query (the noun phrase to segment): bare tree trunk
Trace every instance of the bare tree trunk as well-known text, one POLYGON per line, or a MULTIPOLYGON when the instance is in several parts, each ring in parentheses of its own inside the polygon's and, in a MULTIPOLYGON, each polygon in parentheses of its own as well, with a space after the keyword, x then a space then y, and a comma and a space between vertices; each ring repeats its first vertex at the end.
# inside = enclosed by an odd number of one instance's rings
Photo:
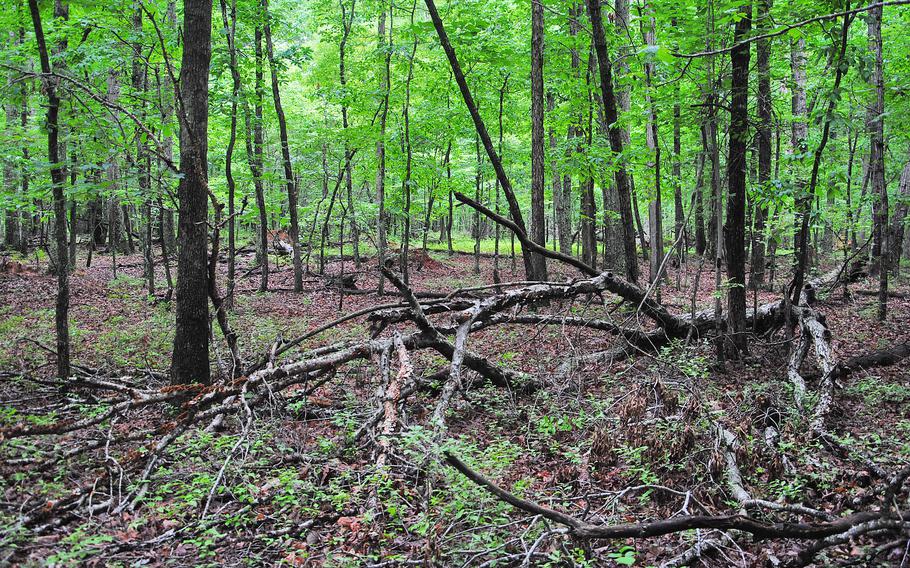
POLYGON ((236 144, 238 103, 242 95, 241 90, 241 81, 235 41, 235 35, 237 18, 236 13, 236 0, 232 0, 229 14, 226 0, 219 0, 223 26, 227 42, 229 54, 229 65, 232 77, 232 90, 229 139, 225 156, 225 174, 228 187, 228 232, 227 289, 223 302, 225 309, 230 309, 233 305, 233 294, 235 283, 236 230, 235 223, 235 196, 236 186, 232 169, 232 161, 234 149, 236 144))
MULTIPOLYGON (((173 118, 175 99, 174 87, 171 82, 171 74, 165 72, 158 82, 158 96, 161 113, 161 127, 170 126, 173 118)), ((167 207, 159 217, 162 225, 160 232, 162 238, 165 242, 162 246, 173 252, 177 250, 174 216, 174 211, 172 207, 167 207)), ((175 0, 168 0, 166 7, 165 20, 172 30, 177 28, 176 9, 175 0)), ((173 158, 173 137, 168 133, 162 137, 162 157, 169 161, 173 158)), ((171 192, 163 186, 158 188, 159 195, 169 195, 171 192)), ((158 205, 163 207, 166 202, 161 198, 158 205)), ((162 175, 158 178, 163 182, 166 178, 162 175)))
MULTIPOLYGON (((686 225, 686 221, 683 201, 681 163, 681 118, 680 91, 679 82, 676 82, 673 112, 673 158, 671 175, 672 175, 674 194, 674 239, 682 233, 682 241, 676 258, 681 266, 686 257, 690 243, 689 231, 686 225)), ((674 17, 672 26, 676 27, 676 21, 674 17)))
MULTIPOLYGON (((507 89, 510 74, 506 73, 503 78, 503 83, 499 90, 498 123, 498 152, 501 157, 503 144, 503 115, 505 94, 507 89)), ((501 280, 500 271, 500 247, 501 227, 497 222, 494 228, 494 251, 493 274, 493 281, 498 284, 501 280)), ((500 214, 500 185, 498 176, 495 181, 494 192, 495 190, 494 206, 496 214, 500 214)), ((449 154, 451 149, 451 141, 446 153, 447 165, 447 172, 450 174, 449 154)), ((452 193, 450 189, 449 193, 450 205, 451 212, 451 205, 452 193)))
POLYGON ((173 292, 174 286, 170 265, 169 255, 172 253, 168 247, 168 239, 164 236, 165 224, 164 220, 166 214, 161 197, 158 198, 159 214, 159 236, 161 243, 163 261, 168 289, 165 297, 169 300, 173 292))
MULTIPOLYGON (((473 270, 474 274, 480 274, 480 253, 482 233, 482 228, 480 212, 475 210, 473 215, 472 228, 472 235, 474 239, 474 252, 473 259, 474 263, 473 270)), ((475 133, 475 187, 474 198, 476 202, 483 203, 482 198, 483 172, 482 171, 483 163, 479 137, 475 133)))
POLYGON ((131 205, 125 203, 121 203, 122 216, 124 233, 126 234, 127 249, 126 249, 129 254, 135 254, 135 244, 133 238, 133 231, 131 211, 131 205))
POLYGON ((294 281, 294 292, 300 292, 303 288, 303 274, 301 258, 299 236, 298 203, 297 189, 294 179, 290 154, 289 141, 286 118, 281 102, 277 67, 275 62, 274 51, 269 21, 268 0, 262 0, 262 6, 264 14, 263 30, 266 48, 266 53, 269 63, 273 99, 276 115, 278 121, 285 182, 288 198, 288 204, 290 221, 289 236, 291 240, 293 259, 294 281))
POLYGON ((875 198, 875 208, 872 255, 877 264, 879 280, 879 293, 878 320, 884 321, 887 314, 889 260, 888 241, 888 212, 889 208, 884 164, 885 150, 883 122, 884 122, 884 85, 881 29, 883 8, 879 5, 868 12, 867 20, 869 49, 872 53, 874 62, 870 82, 873 89, 873 99, 867 111, 867 129, 870 139, 870 150, 869 163, 871 190, 875 198))
POLYGON ((259 291, 263 292, 267 290, 269 277, 268 240, 268 222, 263 183, 264 164, 263 157, 263 112, 264 90, 264 66, 262 44, 262 26, 257 26, 254 33, 255 56, 254 63, 255 67, 254 76, 254 115, 251 120, 249 106, 244 103, 245 119, 247 160, 251 171, 259 218, 258 231, 258 253, 261 269, 259 291))
MULTIPOLYGON (((571 254, 571 233, 569 211, 568 195, 563 191, 563 179, 555 165, 552 169, 552 183, 553 201, 555 213, 555 229, 559 250, 564 254, 571 254)), ((550 147, 555 159, 557 146, 556 137, 551 126, 549 130, 549 137, 550 147)), ((552 92, 548 94, 548 111, 552 113, 555 107, 555 98, 552 92)))
MULTIPOLYGON (((522 231, 526 230, 521 210, 510 183, 481 116, 478 111, 455 53, 436 8, 434 0, 425 0, 431 18, 442 46, 444 50, 466 106, 471 116, 492 165, 494 169, 508 203, 512 220, 522 231)), ((522 253, 526 274, 530 279, 534 274, 531 252, 522 247, 522 253)))
MULTIPOLYGON (((648 112, 646 141, 649 152, 649 160, 648 169, 653 172, 653 183, 651 189, 654 193, 649 206, 649 229, 650 245, 649 250, 650 266, 649 281, 655 284, 656 289, 662 277, 660 270, 663 258, 663 239, 661 183, 660 165, 661 153, 658 134, 656 111, 651 92, 654 72, 654 65, 652 59, 646 59, 644 64, 645 76, 645 96, 648 112)), ((646 0, 642 12, 646 14, 647 22, 642 19, 643 34, 645 43, 649 46, 656 46, 654 15, 646 0)))
MULTIPOLYGON (((748 115, 750 46, 745 45, 731 50, 732 73, 729 148, 727 166, 728 192, 725 234, 728 286, 728 324, 733 346, 742 354, 747 352, 745 274, 745 217, 746 195, 746 158, 749 133, 748 115)), ((735 23, 734 44, 743 41, 751 32, 752 8, 749 3, 740 8, 741 18, 735 23)))
POLYGON ((904 253, 905 220, 910 206, 910 158, 907 159, 901 175, 895 208, 891 223, 889 242, 891 256, 890 260, 892 273, 896 278, 900 276, 900 268, 901 259, 904 253))
POLYGON ((179 214, 179 238, 178 269, 176 295, 176 328, 171 370, 173 383, 210 383, 209 348, 208 270, 207 263, 207 226, 208 194, 207 161, 208 91, 211 52, 212 0, 184 0, 184 44, 180 71, 178 116, 180 120, 180 170, 183 175, 178 186, 179 214))
POLYGON ((706 125, 702 124, 701 128, 702 150, 699 157, 700 168, 698 177, 696 181, 695 210, 695 246, 696 254, 703 256, 707 250, 707 238, 705 230, 704 199, 704 167, 708 153, 708 149, 706 129, 706 125))
MULTIPOLYGON (((22 244, 20 220, 20 214, 16 205, 9 205, 5 212, 5 233, 4 242, 5 246, 13 250, 20 250, 22 244)), ((17 191, 17 179, 15 161, 10 155, 4 162, 4 185, 7 192, 14 195, 17 191)), ((12 138, 16 124, 19 118, 19 114, 15 103, 11 101, 4 104, 6 119, 5 125, 9 135, 12 138)), ((17 88, 24 90, 23 85, 17 88)))
MULTIPOLYGON (((352 239, 355 267, 359 269, 361 263, 359 247, 359 232, 355 204, 353 197, 352 164, 352 152, 349 146, 348 134, 349 124, 347 101, 347 82, 345 66, 346 47, 354 17, 354 11, 356 0, 352 0, 350 14, 346 13, 344 0, 340 0, 343 32, 339 47, 339 78, 342 94, 342 102, 341 106, 342 116, 342 125, 344 134, 345 168, 345 184, 352 239)), ((344 239, 342 234, 342 244, 344 239)))
POLYGON ((68 378, 70 374, 70 349, 68 319, 69 297, 69 284, 66 215, 66 204, 64 192, 64 172, 60 165, 59 144, 59 111, 60 101, 56 89, 56 80, 51 78, 52 69, 44 34, 37 0, 28 0, 29 7, 34 28, 43 78, 43 84, 48 103, 47 117, 46 121, 48 154, 54 202, 57 288, 55 316, 57 363, 57 376, 62 379, 68 378))
MULTIPOLYGON (((814 155, 809 185, 802 198, 804 203, 798 236, 795 272, 789 293, 792 297, 792 304, 798 304, 802 293, 804 278, 809 258, 809 212, 812 197, 816 192, 822 156, 830 135, 830 128, 837 102, 836 97, 831 97, 825 112, 821 139, 814 155)), ((805 74, 802 68, 802 46, 798 46, 793 61, 795 84, 793 100, 794 111, 805 111, 805 92, 800 83, 805 86, 805 74)), ((842 28, 834 82, 832 92, 838 92, 844 71, 844 61, 847 48, 849 27, 852 19, 849 15, 844 17, 842 28)), ((806 123, 794 123, 794 141, 805 147, 805 138, 807 131, 806 123)), ((802 113, 794 112, 794 116, 806 116, 802 113)))
MULTIPOLYGON (((141 129, 137 127, 135 132, 136 144, 136 157, 135 161, 140 195, 142 199, 140 231, 143 257, 143 274, 145 278, 148 294, 153 296, 155 292, 154 257, 152 235, 152 224, 154 223, 151 210, 152 205, 150 159, 149 152, 143 140, 141 129)), ((141 120, 145 120, 146 112, 144 100, 147 83, 141 41, 143 24, 142 7, 137 3, 133 5, 132 20, 133 32, 135 36, 132 46, 132 71, 131 82, 133 91, 140 101, 138 115, 141 120)))
MULTIPOLYGON (((410 216, 412 189, 411 185, 412 165, 413 155, 410 132, 410 109, 411 83, 413 79, 414 60, 418 44, 418 38, 415 31, 413 37, 412 47, 408 63, 408 72, 405 85, 405 100, 403 108, 404 140, 406 152, 406 168, 403 182, 403 191, 405 199, 402 242, 400 260, 400 267, 404 283, 409 285, 409 273, 408 258, 410 234, 410 216)), ((416 0, 411 11, 410 20, 412 31, 416 7, 416 0)))
MULTIPOLYGON (((597 255, 596 230, 596 205, 594 195, 594 175, 590 173, 580 180, 580 233, 582 260, 591 267, 595 267, 597 255)), ((590 53, 587 76, 588 92, 587 127, 581 132, 581 125, 573 132, 574 136, 579 138, 577 150, 580 154, 583 150, 581 144, 580 134, 584 134, 586 147, 590 148, 593 141, 594 120, 593 122, 594 108, 592 97, 593 89, 591 85, 591 80, 594 73, 595 61, 595 55, 592 49, 590 53)))
MULTIPOLYGON (((712 166, 710 182, 711 188, 711 208, 712 222, 709 226, 711 237, 709 252, 713 255, 714 261, 715 284, 714 305, 716 341, 715 345, 718 368, 725 369, 725 326, 721 288, 722 281, 721 270, 723 258, 722 221, 722 201, 720 193, 720 162, 717 139, 717 116, 715 87, 715 62, 713 56, 708 56, 706 84, 708 94, 706 98, 707 115, 703 133, 705 146, 712 166)), ((706 17, 706 51, 712 51, 715 17, 713 0, 709 0, 706 17)))
MULTIPOLYGON (((593 40, 598 61, 600 83, 606 121, 608 126, 611 149, 614 154, 621 156, 623 151, 622 129, 617 124, 618 116, 617 105, 612 82, 612 69, 608 54, 599 1, 595 0, 586 0, 587 11, 592 24, 593 40)), ((625 269, 628 279, 634 283, 638 281, 638 267, 635 246, 631 200, 631 188, 625 165, 620 161, 614 172, 615 183, 620 205, 620 211, 624 235, 624 247, 625 269)))
MULTIPOLYGON (((807 150, 808 126, 806 122, 807 113, 805 59, 805 39, 791 40, 791 70, 792 78, 791 111, 795 119, 792 125, 791 136, 792 153, 803 156, 807 150)), ((796 230, 794 248, 797 252, 794 255, 794 289, 787 292, 794 298, 792 302, 797 303, 801 289, 807 262, 803 257, 803 248, 808 255, 808 247, 802 247, 801 243, 808 240, 809 220, 811 204, 811 199, 805 190, 805 182, 800 171, 794 176, 796 213, 796 230)), ((798 164, 794 167, 799 168, 798 164)))
MULTIPOLYGON (((393 8, 390 0, 388 7, 388 15, 389 31, 388 42, 386 42, 386 7, 384 3, 379 19, 377 32, 379 52, 383 54, 383 64, 381 84, 382 99, 379 114, 379 138, 376 145, 377 170, 376 177, 377 203, 378 203, 377 230, 378 265, 384 267, 388 247, 386 231, 387 219, 385 199, 385 180, 386 174, 385 151, 385 140, 390 90, 390 84, 393 20, 393 8)), ((380 295, 384 294, 385 278, 379 274, 378 289, 380 295)))
MULTIPOLYGON (((78 233, 77 229, 78 215, 78 208, 75 198, 69 200, 69 231, 70 237, 68 241, 68 255, 69 263, 66 269, 71 272, 76 269, 77 256, 77 249, 78 233)), ((71 154, 69 174, 70 180, 70 188, 76 188, 78 170, 75 152, 71 154)))
MULTIPOLYGON (((542 246, 546 246, 545 217, 545 166, 544 143, 544 82, 543 77, 544 55, 544 25, 543 4, 538 0, 531 0, 531 63, 530 72, 531 94, 531 227, 530 238, 542 246)), ((533 274, 529 279, 545 281, 547 277, 546 258, 535 253, 532 257, 533 274)))
MULTIPOLYGON (((757 104, 758 124, 756 135, 757 139, 759 194, 762 195, 771 180, 771 159, 772 155, 771 138, 773 97, 771 93, 770 68, 771 42, 767 39, 757 41, 756 47, 758 86, 757 104)), ((760 197, 753 204, 754 214, 751 249, 750 286, 754 291, 759 289, 765 284, 765 220, 768 213, 766 205, 760 197)), ((757 27, 763 30, 771 29, 770 12, 773 0, 760 0, 758 4, 757 27)))
MULTIPOLYGON (((107 244, 112 256, 112 274, 115 279, 117 275, 117 261, 116 256, 121 247, 120 228, 120 207, 116 195, 117 186, 120 182, 120 170, 117 155, 109 155, 107 169, 107 178, 111 195, 109 199, 107 214, 108 218, 108 229, 107 244)), ((109 104, 116 104, 118 100, 120 91, 119 78, 116 70, 112 69, 108 73, 106 100, 109 104)))

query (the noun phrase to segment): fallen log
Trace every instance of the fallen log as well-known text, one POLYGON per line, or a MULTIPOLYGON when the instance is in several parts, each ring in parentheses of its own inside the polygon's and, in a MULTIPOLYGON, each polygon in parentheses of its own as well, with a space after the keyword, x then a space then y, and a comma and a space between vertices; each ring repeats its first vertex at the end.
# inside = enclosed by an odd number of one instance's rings
POLYGON ((873 368, 890 366, 898 363, 910 356, 910 343, 900 343, 886 349, 878 350, 854 357, 846 361, 841 361, 831 375, 838 379, 843 378, 853 373, 873 368))

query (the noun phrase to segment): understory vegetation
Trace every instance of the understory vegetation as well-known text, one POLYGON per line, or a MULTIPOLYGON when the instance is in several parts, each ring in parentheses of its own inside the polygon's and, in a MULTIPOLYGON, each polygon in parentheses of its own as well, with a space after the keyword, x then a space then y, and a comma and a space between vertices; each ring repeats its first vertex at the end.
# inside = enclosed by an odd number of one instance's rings
POLYGON ((910 230, 910 106, 910 1, 636 0, 411 0, 111 0, 10 0, 0 15, 0 433, 0 566, 612 567, 617 566, 910 567, 910 230))

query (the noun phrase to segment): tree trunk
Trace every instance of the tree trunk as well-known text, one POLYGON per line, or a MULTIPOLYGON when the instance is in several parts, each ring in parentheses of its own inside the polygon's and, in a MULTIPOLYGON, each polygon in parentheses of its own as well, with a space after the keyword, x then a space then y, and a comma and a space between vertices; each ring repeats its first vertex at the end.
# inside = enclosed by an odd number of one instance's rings
MULTIPOLYGON (((155 290, 154 257, 152 235, 152 227, 153 221, 151 209, 151 176, 149 151, 143 139, 141 129, 137 126, 135 133, 136 143, 136 157, 135 162, 140 196, 143 200, 141 211, 141 220, 140 229, 143 259, 143 274, 145 278, 148 294, 154 296, 155 290)), ((141 41, 143 25, 142 9, 140 5, 136 3, 133 7, 132 20, 133 32, 135 36, 133 44, 131 84, 133 91, 139 98, 139 107, 138 116, 144 121, 146 114, 145 104, 146 78, 146 70, 143 63, 142 45, 141 41)))
MULTIPOLYGON (((571 233, 569 211, 568 195, 563 191, 563 178, 555 165, 551 168, 552 181, 553 203, 555 215, 555 239, 558 243, 559 250, 564 254, 571 254, 571 233)), ((549 130, 549 137, 550 147, 553 158, 551 162, 555 164, 557 146, 556 137, 551 126, 549 130)), ((555 108, 555 98, 552 92, 547 95, 548 110, 551 114, 555 108)))
POLYGON ((879 292, 878 319, 883 322, 887 315, 888 277, 889 270, 888 261, 889 257, 888 246, 888 212, 889 208, 884 164, 885 150, 883 122, 884 122, 884 85, 881 29, 883 8, 879 5, 868 12, 867 20, 869 49, 872 53, 874 63, 870 80, 873 90, 873 99, 867 110, 867 129, 870 140, 870 148, 869 163, 871 190, 875 200, 872 256, 877 265, 879 280, 879 292))
MULTIPOLYGON (((117 254, 121 249, 120 206, 116 194, 117 188, 120 183, 120 166, 118 158, 114 153, 108 156, 107 171, 107 178, 110 195, 107 207, 108 230, 107 241, 108 250, 111 254, 111 261, 112 277, 117 278, 117 254)), ((116 70, 112 69, 108 72, 106 100, 109 104, 116 104, 120 94, 119 77, 116 70)), ((114 111, 114 122, 118 121, 116 111, 114 111)))
POLYGON ((264 292, 268 289, 269 273, 268 246, 268 215, 265 200, 263 178, 264 169, 263 152, 263 122, 264 78, 262 40, 262 28, 257 26, 254 33, 255 54, 254 59, 254 115, 252 119, 252 127, 249 106, 244 103, 246 137, 246 148, 247 158, 253 181, 259 219, 258 230, 258 253, 261 269, 259 291, 264 292))
MULTIPOLYGON (((531 94, 531 231, 530 236, 534 242, 546 247, 545 216, 545 166, 544 143, 544 83, 543 76, 544 54, 544 25, 543 4, 538 0, 531 0, 531 63, 530 72, 531 94)), ((545 281, 547 277, 546 259, 541 255, 535 253, 532 257, 533 273, 529 279, 545 281)))
MULTIPOLYGON (((594 176, 591 171, 586 176, 580 180, 580 233, 582 260, 588 265, 594 268, 596 264, 597 253, 596 232, 596 205, 594 195, 594 176)), ((591 80, 594 72, 595 60, 594 52, 590 51, 587 76, 588 90, 588 106, 587 127, 583 132, 579 129, 572 133, 579 138, 577 150, 580 154, 585 151, 582 147, 581 139, 579 135, 583 133, 585 138, 586 147, 591 148, 593 140, 594 120, 593 122, 594 108, 592 93, 591 80)))
MULTIPOLYGON (((771 178, 771 159, 772 155, 771 138, 773 94, 771 94, 770 67, 771 44, 769 38, 756 42, 756 48, 758 83, 757 106, 758 123, 756 135, 757 139, 759 197, 752 203, 754 208, 751 250, 751 269, 750 288, 758 291, 765 283, 765 222, 768 212, 763 196, 768 189, 771 178)), ((759 0, 758 5, 757 25, 762 31, 773 27, 769 17, 773 0, 759 0)))
MULTIPOLYGON (((171 125, 175 101, 175 94, 174 87, 171 83, 171 73, 164 73, 159 86, 159 98, 161 110, 161 121, 162 127, 171 125)), ((161 237, 164 242, 163 246, 173 253, 177 250, 173 207, 167 207, 160 216, 161 228, 161 237)), ((166 7, 165 20, 172 30, 177 28, 176 5, 174 0, 169 0, 166 7)), ((169 161, 173 158, 173 138, 169 133, 162 138, 162 156, 169 161)), ((171 195, 171 191, 165 187, 159 187, 159 195, 171 195)), ((167 177, 160 176, 163 186, 167 177)), ((159 199, 159 205, 163 207, 165 202, 159 199)))
POLYGON ((229 18, 227 0, 220 0, 221 16, 229 53, 229 63, 232 79, 232 89, 229 138, 225 156, 225 173, 228 190, 228 230, 227 289, 224 299, 225 308, 230 309, 233 304, 232 300, 235 282, 235 257, 236 253, 235 212, 235 196, 236 186, 232 169, 232 161, 234 149, 236 144, 238 103, 241 97, 241 79, 237 57, 235 35, 237 18, 236 13, 236 0, 232 0, 229 18))
MULTIPOLYGON (((598 60, 599 76, 605 116, 609 132, 611 151, 617 156, 622 156, 623 150, 622 130, 617 123, 618 118, 617 105, 612 82, 612 69, 608 54, 605 34, 599 2, 595 0, 586 0, 587 11, 592 24, 593 40, 598 60)), ((638 267, 636 254, 631 201, 631 190, 625 164, 621 160, 614 171, 615 184, 619 200, 624 240, 624 259, 627 278, 634 283, 638 281, 638 267)))
POLYGON ((66 204, 64 192, 65 175, 61 165, 58 145, 60 100, 57 94, 56 79, 51 78, 52 69, 44 34, 37 0, 28 0, 29 7, 34 28, 43 78, 43 84, 48 103, 47 116, 47 137, 48 157, 54 202, 57 288, 55 311, 56 345, 57 357, 57 376, 63 380, 70 376, 70 349, 68 319, 69 297, 67 232, 66 221, 66 204))
MULTIPOLYGON (((21 250, 21 240, 20 214, 17 207, 11 203, 5 211, 5 224, 4 243, 6 247, 12 250, 21 250)), ((6 191, 15 196, 17 192, 17 180, 15 162, 11 155, 4 162, 4 184, 6 191)), ((11 139, 14 135, 15 127, 19 117, 18 111, 14 102, 10 101, 4 104, 7 133, 11 139)), ((19 89, 24 89, 20 84, 19 89)))
POLYGON ((703 256, 707 250, 707 238, 705 228, 704 201, 704 167, 706 158, 709 154, 707 140, 706 125, 702 124, 701 128, 702 150, 699 157, 699 161, 700 165, 699 174, 696 180, 695 211, 695 248, 696 252, 699 256, 703 256))
POLYGON ((294 181, 290 152, 286 118, 281 101, 278 76, 278 70, 275 63, 274 50, 269 19, 268 0, 262 0, 262 6, 264 14, 263 30, 270 71, 272 92, 275 111, 278 120, 284 177, 287 192, 290 223, 289 232, 292 247, 294 278, 294 292, 300 292, 303 288, 303 273, 301 260, 299 236, 298 205, 297 187, 294 181))
MULTIPOLYGON (((809 185, 803 196, 802 216, 798 236, 795 272, 790 291, 792 304, 799 304, 802 292, 805 273, 809 257, 809 216, 812 198, 816 192, 822 156, 830 135, 830 128, 837 102, 837 97, 830 97, 824 117, 822 135, 818 146, 814 153, 809 185)), ((795 83, 793 103, 794 110, 805 111, 805 88, 805 75, 802 69, 802 46, 793 52, 800 55, 794 57, 793 63, 795 83)), ((843 21, 835 77, 832 92, 838 93, 845 68, 844 63, 847 48, 849 27, 852 20, 848 14, 843 21)), ((799 142, 804 148, 807 131, 806 123, 794 123, 794 141, 799 142)), ((794 116, 806 116, 801 113, 794 112, 794 116)))
POLYGON ((180 134, 180 168, 182 177, 178 186, 179 213, 178 217, 179 241, 176 298, 176 328, 171 370, 173 384, 198 383, 208 384, 210 380, 209 351, 209 327, 207 253, 207 226, 208 194, 207 167, 208 90, 211 53, 212 0, 184 0, 184 41, 179 83, 180 101, 178 111, 181 125, 180 134))
MULTIPOLYGON (((746 157, 749 134, 748 114, 750 45, 735 47, 731 52, 732 73, 729 148, 727 167, 728 191, 725 239, 727 258, 728 296, 728 327, 733 344, 739 353, 745 353, 747 349, 745 275, 745 216, 746 194, 746 157)), ((752 8, 748 3, 740 11, 741 18, 735 24, 734 43, 739 43, 749 35, 751 28, 752 8)))
MULTIPOLYGON (((794 119, 791 130, 791 144, 793 154, 803 156, 807 151, 808 126, 806 122, 807 115, 805 59, 805 39, 791 40, 791 72, 792 78, 791 109, 794 119)), ((797 303, 802 287, 807 261, 808 247, 801 244, 808 241, 809 220, 811 201, 805 190, 805 184, 798 162, 794 166, 797 170, 794 176, 794 190, 796 210, 796 224, 794 264, 794 279, 793 290, 787 291, 793 298, 793 303, 797 303)))
MULTIPOLYGON (((677 257, 680 266, 685 259, 689 246, 689 232, 686 226, 682 189, 681 158, 681 111, 679 82, 676 83, 673 112, 673 150, 672 175, 674 194, 674 240, 682 234, 682 239, 677 257)), ((676 26, 676 21, 674 17, 672 25, 676 26)))
MULTIPOLYGON (((379 114, 379 138, 376 145, 377 170, 376 177, 376 183, 378 210, 377 222, 377 245, 378 263, 380 267, 384 267, 387 251, 385 188, 386 167, 385 156, 385 140, 390 90, 390 83, 393 21, 392 3, 389 1, 388 10, 389 32, 388 43, 386 43, 386 7, 384 3, 378 22, 378 50, 382 55, 383 66, 381 84, 382 99, 379 114)), ((378 289, 380 295, 384 294, 385 277, 379 274, 378 289)))
MULTIPOLYGON (((503 167, 499 156, 493 147, 492 141, 471 94, 465 77, 437 10, 434 0, 425 0, 433 24, 450 65, 466 106, 469 112, 502 188, 503 193, 507 200, 512 220, 520 230, 527 231, 519 204, 503 167)), ((531 252, 523 247, 522 254, 527 278, 534 278, 534 268, 531 252)))
MULTIPOLYGON (((353 197, 352 164, 352 152, 349 146, 348 134, 349 126, 347 99, 347 80, 345 66, 346 47, 354 17, 354 8, 356 0, 352 0, 350 14, 346 13, 344 1, 340 2, 343 32, 339 47, 339 81, 341 89, 342 101, 341 107, 344 138, 345 166, 345 182, 348 210, 350 217, 351 236, 353 243, 353 250, 355 267, 359 269, 361 264, 359 245, 359 232, 355 204, 353 197)), ((342 234, 342 251, 344 238, 342 234)))
POLYGON ((408 72, 405 85, 405 99, 403 109, 404 141, 406 153, 406 165, 405 174, 402 184, 405 199, 402 241, 400 260, 400 267, 404 283, 409 285, 409 277, 408 254, 410 235, 410 215, 412 191, 411 181, 413 156, 410 132, 410 107, 411 83, 413 78, 414 60, 418 44, 417 34, 413 30, 414 18, 417 4, 411 10, 410 20, 413 36, 412 48, 408 62, 408 72))
MULTIPOLYGON (((646 132, 646 140, 649 153, 649 160, 648 169, 653 172, 653 183, 650 189, 654 193, 649 206, 649 235, 650 243, 649 252, 650 266, 649 281, 655 284, 657 290, 662 274, 660 273, 663 256, 662 204, 661 187, 660 162, 661 154, 658 133, 656 110, 652 97, 652 83, 654 72, 654 65, 652 59, 646 59, 644 64, 645 74, 645 96, 648 113, 646 132)), ((642 21, 644 41, 648 46, 656 46, 655 29, 655 21, 647 0, 641 12, 647 13, 647 23, 642 21)))
POLYGON ((910 203, 910 159, 908 159, 902 171, 900 179, 898 192, 891 224, 889 239, 889 244, 891 256, 890 260, 892 273, 897 278, 900 274, 900 265, 904 250, 905 221, 910 203))

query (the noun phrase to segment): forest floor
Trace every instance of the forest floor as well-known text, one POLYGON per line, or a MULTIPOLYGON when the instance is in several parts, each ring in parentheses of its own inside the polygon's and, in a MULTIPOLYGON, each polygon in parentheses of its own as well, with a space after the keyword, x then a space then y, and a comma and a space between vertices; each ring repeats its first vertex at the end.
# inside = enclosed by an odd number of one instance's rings
MULTIPOLYGON (((131 447, 107 448, 112 435, 156 430, 176 413, 167 405, 128 409, 92 426, 67 433, 4 439, 3 429, 23 424, 39 427, 98 416, 111 406, 104 393, 53 388, 55 280, 40 267, 35 273, 0 274, 0 565, 79 565, 508 566, 655 566, 719 538, 719 547, 700 560, 710 566, 758 566, 792 557, 803 545, 796 541, 759 541, 704 529, 649 539, 582 542, 569 537, 560 526, 505 505, 439 459, 445 449, 514 494, 594 523, 614 524, 702 512, 736 512, 737 506, 725 480, 724 451, 712 424, 719 421, 742 442, 736 456, 751 497, 839 513, 869 490, 873 480, 863 454, 890 473, 910 461, 910 370, 906 363, 851 374, 839 382, 827 427, 850 452, 836 456, 808 434, 808 414, 794 406, 783 333, 751 340, 749 357, 716 368, 713 346, 706 341, 674 342, 657 353, 639 353, 622 361, 566 362, 615 347, 616 338, 596 330, 558 325, 502 325, 471 334, 468 347, 500 366, 527 374, 538 388, 509 390, 486 383, 469 370, 448 411, 448 437, 438 444, 427 422, 439 396, 439 384, 427 384, 400 406, 400 426, 384 468, 376 468, 378 446, 372 435, 353 442, 354 433, 377 411, 380 374, 376 359, 348 363, 316 391, 297 384, 253 409, 250 423, 231 415, 216 432, 200 424, 181 434, 156 463, 147 480, 123 475, 121 465, 147 449, 156 438, 139 438, 131 447), (109 474, 64 522, 24 527, 20 518, 60 500, 101 472, 109 474), (137 482, 148 486, 131 507, 91 507, 93 496, 135 495, 137 482), (771 451, 762 432, 771 422, 780 432, 779 452, 771 451)), ((95 255, 91 269, 77 268, 71 279, 71 352, 84 373, 123 377, 147 388, 163 386, 173 338, 173 304, 149 299, 143 288, 141 256, 122 256, 115 280, 109 255, 95 255)), ((267 354, 277 338, 290 339, 358 309, 399 300, 370 294, 341 294, 316 276, 307 276, 304 293, 292 293, 292 272, 285 261, 265 294, 257 292, 258 272, 238 280, 231 322, 246 361, 267 354)), ((856 293, 846 300, 839 290, 818 302, 831 333, 837 360, 910 341, 910 286, 902 279, 894 285, 887 322, 876 320, 875 297, 856 293)), ((484 257, 476 276, 471 255, 433 252, 420 270, 411 270, 411 285, 417 292, 441 292, 490 283, 492 259, 484 257)), ((898 566, 907 555, 903 546, 875 549, 882 542, 860 539, 820 553, 817 565, 898 566)), ((291 362, 320 346, 370 337, 364 317, 334 327, 282 355, 278 362, 291 362)), ((581 297, 538 308, 542 312, 596 318, 617 310, 616 297, 581 297)), ((660 289, 664 304, 677 313, 689 312, 697 263, 692 261, 660 289)), ((449 364, 435 352, 411 352, 414 376, 429 376, 449 364)), ((699 309, 713 306, 714 279, 706 262, 695 297, 699 309)), ((359 270, 358 287, 375 289, 379 274, 373 260, 359 270)), ((577 278, 577 273, 550 262, 551 280, 577 278)), ((775 292, 760 292, 757 303, 777 300, 782 276, 775 292)), ((237 265, 243 275, 255 259, 244 255, 237 265)), ((522 279, 511 271, 506 257, 503 281, 522 279)), ((402 322, 383 332, 414 330, 413 324, 402 322)), ((863 279, 850 287, 854 292, 876 286, 863 279)), ((812 377, 814 359, 809 357, 802 374, 812 377)), ((227 356, 219 335, 215 356, 227 356)), ((338 274, 343 266, 334 260, 327 271, 338 274)))

